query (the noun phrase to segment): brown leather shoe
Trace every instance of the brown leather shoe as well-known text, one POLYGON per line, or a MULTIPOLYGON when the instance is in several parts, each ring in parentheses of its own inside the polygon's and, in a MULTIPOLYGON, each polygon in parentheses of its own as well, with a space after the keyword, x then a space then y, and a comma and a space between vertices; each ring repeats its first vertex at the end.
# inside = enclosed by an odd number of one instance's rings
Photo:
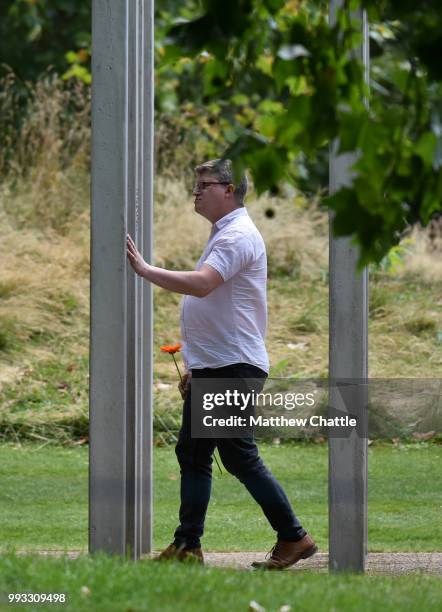
POLYGON ((172 543, 155 558, 153 559, 156 561, 163 561, 174 560, 182 562, 194 562, 204 564, 204 560, 203 555, 201 548, 186 549, 184 544, 178 547, 172 543))
POLYGON ((252 567, 265 570, 280 570, 293 565, 301 559, 305 559, 310 557, 317 552, 318 549, 312 538, 307 534, 300 540, 295 542, 282 540, 278 539, 277 542, 270 552, 270 558, 263 562, 253 562, 252 567))

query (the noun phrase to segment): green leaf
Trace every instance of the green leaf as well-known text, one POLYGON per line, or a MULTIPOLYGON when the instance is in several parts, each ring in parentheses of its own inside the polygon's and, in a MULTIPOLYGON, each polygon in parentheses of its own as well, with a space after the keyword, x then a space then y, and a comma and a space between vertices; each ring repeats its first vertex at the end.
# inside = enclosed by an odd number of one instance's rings
POLYGON ((225 62, 215 58, 213 58, 204 66, 203 86, 205 95, 212 95, 226 88, 226 82, 228 75, 228 66, 225 62))
POLYGON ((253 154, 248 156, 248 161, 253 178, 256 191, 259 195, 268 190, 275 190, 280 180, 285 175, 285 168, 287 161, 286 152, 278 147, 268 146, 266 148, 255 151, 253 154))
POLYGON ((263 2, 267 9, 273 14, 283 7, 285 3, 285 0, 263 0, 263 2))
POLYGON ((310 98, 306 96, 297 96, 291 99, 286 112, 278 117, 278 142, 282 145, 288 148, 295 147, 295 143, 298 136, 302 134, 305 137, 303 142, 308 142, 308 128, 311 110, 310 105, 310 98))
POLYGON ((416 144, 414 148, 415 153, 421 158, 428 167, 431 167, 433 163, 434 155, 437 143, 437 137, 432 131, 428 131, 423 133, 416 144))

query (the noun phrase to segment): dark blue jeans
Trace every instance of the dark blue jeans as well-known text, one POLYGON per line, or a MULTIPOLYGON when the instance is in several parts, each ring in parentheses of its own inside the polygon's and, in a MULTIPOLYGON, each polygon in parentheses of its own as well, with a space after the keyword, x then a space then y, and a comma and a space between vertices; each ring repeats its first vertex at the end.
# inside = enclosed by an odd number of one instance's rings
MULTIPOLYGON (((180 546, 184 544, 186 548, 200 548, 200 539, 203 534, 205 517, 211 494, 212 466, 212 453, 217 447, 222 462, 226 469, 243 483, 254 499, 261 507, 268 521, 280 539, 291 541, 300 540, 306 533, 295 515, 283 488, 264 464, 259 455, 257 447, 253 438, 234 438, 204 439, 191 437, 191 383, 184 402, 182 425, 175 450, 181 470, 181 502, 179 514, 180 524, 174 534, 174 544, 180 546)), ((263 378, 263 385, 267 374, 257 367, 247 364, 239 363, 220 368, 192 370, 192 380, 198 377, 213 378, 263 378)))

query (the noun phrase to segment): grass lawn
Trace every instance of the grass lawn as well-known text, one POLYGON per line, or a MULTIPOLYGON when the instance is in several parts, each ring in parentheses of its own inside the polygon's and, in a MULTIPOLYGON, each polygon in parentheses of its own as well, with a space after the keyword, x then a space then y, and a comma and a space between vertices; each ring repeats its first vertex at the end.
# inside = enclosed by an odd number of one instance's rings
POLYGON ((0 608, 11 609, 7 602, 7 593, 65 593, 67 603, 59 606, 55 604, 27 606, 27 609, 55 609, 107 611, 119 610, 180 611, 248 611, 251 600, 257 602, 268 611, 277 611, 289 604, 291 610, 336 610, 340 611, 353 610, 373 611, 384 610, 431 611, 440 609, 441 583, 439 578, 420 575, 393 577, 371 577, 367 576, 314 574, 307 571, 268 573, 197 567, 177 564, 157 564, 151 561, 133 563, 114 558, 96 557, 81 557, 75 560, 27 557, 17 558, 11 554, 0 558, 0 608))
MULTIPOLYGON (((0 492, 0 539, 3 549, 9 545, 21 549, 87 549, 87 479, 88 449, 84 447, 68 448, 49 444, 43 448, 31 443, 18 446, 9 443, 0 445, 0 479, 2 484, 0 492)), ((396 446, 375 446, 369 448, 369 551, 442 551, 442 524, 440 520, 442 480, 441 464, 442 447, 427 442, 396 446)), ((278 447, 263 444, 261 448, 263 458, 284 486, 304 526, 314 537, 323 551, 327 549, 327 444, 285 445, 278 447)), ((266 550, 273 544, 274 536, 257 506, 240 483, 226 472, 220 475, 215 465, 213 490, 203 543, 206 550, 266 550)), ((158 550, 169 543, 177 523, 179 482, 179 473, 173 448, 155 448, 154 546, 158 550)))

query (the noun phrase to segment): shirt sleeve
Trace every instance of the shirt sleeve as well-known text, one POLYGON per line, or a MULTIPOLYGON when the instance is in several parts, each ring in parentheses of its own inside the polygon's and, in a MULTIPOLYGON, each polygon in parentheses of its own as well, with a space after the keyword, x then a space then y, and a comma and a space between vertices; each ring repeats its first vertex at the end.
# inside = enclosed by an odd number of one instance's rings
POLYGON ((208 256, 203 263, 207 264, 214 268, 223 278, 225 282, 254 261, 254 250, 251 241, 245 236, 239 233, 223 235, 215 242, 208 256))

